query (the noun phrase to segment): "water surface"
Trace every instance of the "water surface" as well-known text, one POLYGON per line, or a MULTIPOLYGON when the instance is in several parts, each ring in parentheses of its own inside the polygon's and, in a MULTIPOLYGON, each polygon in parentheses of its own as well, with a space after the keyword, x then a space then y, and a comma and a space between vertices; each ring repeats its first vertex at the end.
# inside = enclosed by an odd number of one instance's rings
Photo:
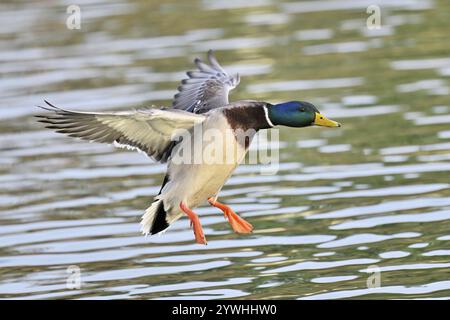
POLYGON ((8 1, 0 3, 0 19, 5 26, 0 31, 0 298, 51 299, 301 299, 450 298, 450 178, 450 103, 449 99, 450 49, 448 38, 450 4, 446 0, 378 1, 382 9, 382 29, 366 29, 366 8, 374 1, 235 1, 211 0, 166 2, 133 0, 127 1, 77 0, 82 10, 82 30, 68 30, 65 25, 67 1, 39 1, 29 4, 8 1), (212 48, 228 71, 241 73, 242 82, 230 99, 258 99, 270 101, 303 100, 314 102, 326 115, 345 124, 340 130, 318 128, 280 129, 280 169, 277 175, 260 175, 260 166, 241 166, 222 190, 221 198, 256 227, 252 235, 234 235, 219 210, 207 206, 197 209, 209 242, 207 246, 195 244, 187 219, 178 220, 164 235, 145 238, 139 234, 139 219, 159 189, 166 166, 152 162, 140 154, 70 139, 45 129, 32 116, 39 112, 34 106, 46 99, 58 105, 77 110, 118 110, 151 105, 169 105, 179 80, 195 56, 202 56, 212 48), (70 289, 66 285, 74 266, 81 271, 81 288, 70 289), (367 288, 367 281, 375 269, 381 272, 381 288, 367 288))

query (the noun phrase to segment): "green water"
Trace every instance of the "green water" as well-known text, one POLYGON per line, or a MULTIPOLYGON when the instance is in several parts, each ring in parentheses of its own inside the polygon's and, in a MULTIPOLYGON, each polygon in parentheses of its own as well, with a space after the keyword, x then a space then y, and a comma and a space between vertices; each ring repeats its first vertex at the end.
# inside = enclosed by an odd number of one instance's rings
POLYGON ((450 294, 450 224, 450 103, 449 99, 450 51, 450 3, 446 1, 380 1, 382 29, 370 31, 366 26, 366 4, 362 1, 280 2, 267 0, 252 2, 236 1, 81 1, 81 30, 66 29, 66 1, 44 1, 27 4, 10 1, 0 3, 0 18, 5 25, 0 34, 0 298, 53 299, 187 299, 448 298, 450 294), (255 226, 253 235, 235 235, 216 208, 198 208, 209 246, 195 244, 187 219, 181 219, 164 235, 146 238, 139 234, 139 219, 159 189, 166 166, 152 162, 140 154, 74 140, 44 129, 33 117, 44 98, 68 109, 97 111, 120 110, 150 105, 170 105, 177 84, 196 56, 204 57, 211 48, 228 71, 241 73, 241 85, 231 93, 231 100, 254 99, 269 101, 304 100, 313 102, 324 114, 344 124, 339 130, 319 128, 280 129, 280 169, 277 175, 260 175, 260 167, 242 165, 224 187, 220 198, 255 226), (68 267, 75 266, 81 271, 81 288, 67 287, 68 267), (378 270, 381 287, 368 289, 367 282, 374 270, 378 270))

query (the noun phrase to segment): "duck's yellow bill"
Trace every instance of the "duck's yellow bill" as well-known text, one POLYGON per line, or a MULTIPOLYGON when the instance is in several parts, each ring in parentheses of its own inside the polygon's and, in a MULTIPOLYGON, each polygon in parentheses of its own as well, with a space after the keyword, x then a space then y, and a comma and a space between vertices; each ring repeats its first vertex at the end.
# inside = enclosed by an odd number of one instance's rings
POLYGON ((321 114, 316 112, 315 115, 315 119, 313 123, 313 124, 318 126, 333 127, 341 127, 341 124, 335 121, 331 120, 327 118, 321 114))

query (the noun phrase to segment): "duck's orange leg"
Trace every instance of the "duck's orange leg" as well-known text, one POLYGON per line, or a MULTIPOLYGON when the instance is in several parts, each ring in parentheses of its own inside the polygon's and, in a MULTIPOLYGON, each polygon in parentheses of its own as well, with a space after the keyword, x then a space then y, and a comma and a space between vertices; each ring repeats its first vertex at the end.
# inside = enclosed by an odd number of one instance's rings
POLYGON ((206 245, 207 243, 201 224, 199 219, 197 215, 189 208, 187 206, 184 202, 180 202, 180 207, 183 212, 186 213, 189 218, 191 222, 191 226, 193 226, 194 233, 195 237, 197 243, 206 245))
POLYGON ((224 204, 219 202, 212 197, 208 199, 208 202, 212 205, 222 210, 225 216, 229 222, 233 230, 237 233, 251 233, 253 229, 253 226, 234 212, 230 207, 224 204))

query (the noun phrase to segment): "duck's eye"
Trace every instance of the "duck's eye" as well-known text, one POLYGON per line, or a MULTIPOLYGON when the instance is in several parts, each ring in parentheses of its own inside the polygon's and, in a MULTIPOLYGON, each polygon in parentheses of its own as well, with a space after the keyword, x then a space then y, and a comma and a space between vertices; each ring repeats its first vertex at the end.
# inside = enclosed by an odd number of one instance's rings
POLYGON ((301 112, 305 112, 305 108, 301 108, 300 110, 301 112))

